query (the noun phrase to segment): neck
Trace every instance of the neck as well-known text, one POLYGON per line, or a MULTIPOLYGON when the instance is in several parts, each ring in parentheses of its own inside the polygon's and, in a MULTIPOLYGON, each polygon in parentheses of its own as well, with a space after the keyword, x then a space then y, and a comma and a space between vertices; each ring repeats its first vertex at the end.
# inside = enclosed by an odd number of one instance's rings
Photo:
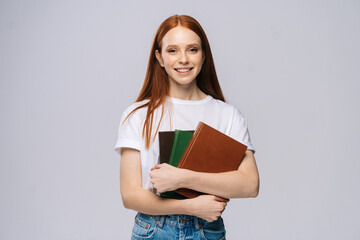
POLYGON ((198 88, 195 81, 192 82, 192 83, 188 85, 170 84, 170 89, 169 96, 172 97, 179 99, 186 100, 194 100, 192 101, 200 100, 204 99, 207 95, 198 88))

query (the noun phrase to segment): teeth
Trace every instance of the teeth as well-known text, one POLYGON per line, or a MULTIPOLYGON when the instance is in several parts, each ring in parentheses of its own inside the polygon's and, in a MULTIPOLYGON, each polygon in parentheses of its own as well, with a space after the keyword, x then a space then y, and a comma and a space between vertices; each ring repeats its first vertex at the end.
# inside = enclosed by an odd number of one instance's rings
POLYGON ((186 72, 192 69, 188 68, 178 68, 180 69, 176 69, 176 71, 181 72, 186 72))

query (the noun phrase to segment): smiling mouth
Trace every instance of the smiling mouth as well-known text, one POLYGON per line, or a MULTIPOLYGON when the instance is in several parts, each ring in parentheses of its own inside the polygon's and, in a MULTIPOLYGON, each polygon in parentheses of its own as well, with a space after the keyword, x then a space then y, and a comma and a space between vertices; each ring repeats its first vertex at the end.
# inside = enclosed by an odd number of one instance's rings
POLYGON ((180 73, 185 73, 190 71, 194 68, 175 68, 175 72, 176 71, 180 73))

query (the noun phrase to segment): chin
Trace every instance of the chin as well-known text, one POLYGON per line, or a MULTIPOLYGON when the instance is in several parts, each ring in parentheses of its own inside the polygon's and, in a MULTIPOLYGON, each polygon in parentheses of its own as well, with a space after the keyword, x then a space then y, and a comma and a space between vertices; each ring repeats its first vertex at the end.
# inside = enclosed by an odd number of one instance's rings
POLYGON ((191 80, 172 80, 175 84, 182 85, 189 85, 195 81, 197 80, 193 79, 191 80))
POLYGON ((170 77, 169 80, 176 84, 183 85, 188 85, 194 82, 196 82, 196 76, 187 76, 186 78, 170 77))

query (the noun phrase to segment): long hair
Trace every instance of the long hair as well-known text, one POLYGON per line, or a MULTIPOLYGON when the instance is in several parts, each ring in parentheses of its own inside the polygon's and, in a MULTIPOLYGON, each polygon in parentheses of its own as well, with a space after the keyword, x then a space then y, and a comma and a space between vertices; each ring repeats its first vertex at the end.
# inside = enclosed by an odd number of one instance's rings
POLYGON ((162 110, 161 117, 155 132, 154 139, 160 126, 164 112, 164 104, 166 99, 169 94, 169 83, 168 76, 164 68, 161 67, 155 55, 155 51, 158 50, 161 54, 162 46, 162 40, 166 33, 173 28, 180 26, 190 29, 200 37, 201 41, 201 45, 205 58, 201 70, 196 78, 197 85, 200 90, 216 99, 218 99, 225 102, 216 73, 213 59, 209 43, 206 35, 200 24, 192 17, 185 15, 175 15, 166 19, 159 27, 154 38, 151 50, 145 78, 142 88, 136 102, 139 102, 145 100, 149 100, 144 104, 136 108, 127 116, 123 122, 123 124, 131 114, 137 110, 144 107, 148 107, 143 129, 142 133, 142 137, 145 137, 145 146, 147 150, 150 145, 153 122, 154 110, 161 106, 162 110))

